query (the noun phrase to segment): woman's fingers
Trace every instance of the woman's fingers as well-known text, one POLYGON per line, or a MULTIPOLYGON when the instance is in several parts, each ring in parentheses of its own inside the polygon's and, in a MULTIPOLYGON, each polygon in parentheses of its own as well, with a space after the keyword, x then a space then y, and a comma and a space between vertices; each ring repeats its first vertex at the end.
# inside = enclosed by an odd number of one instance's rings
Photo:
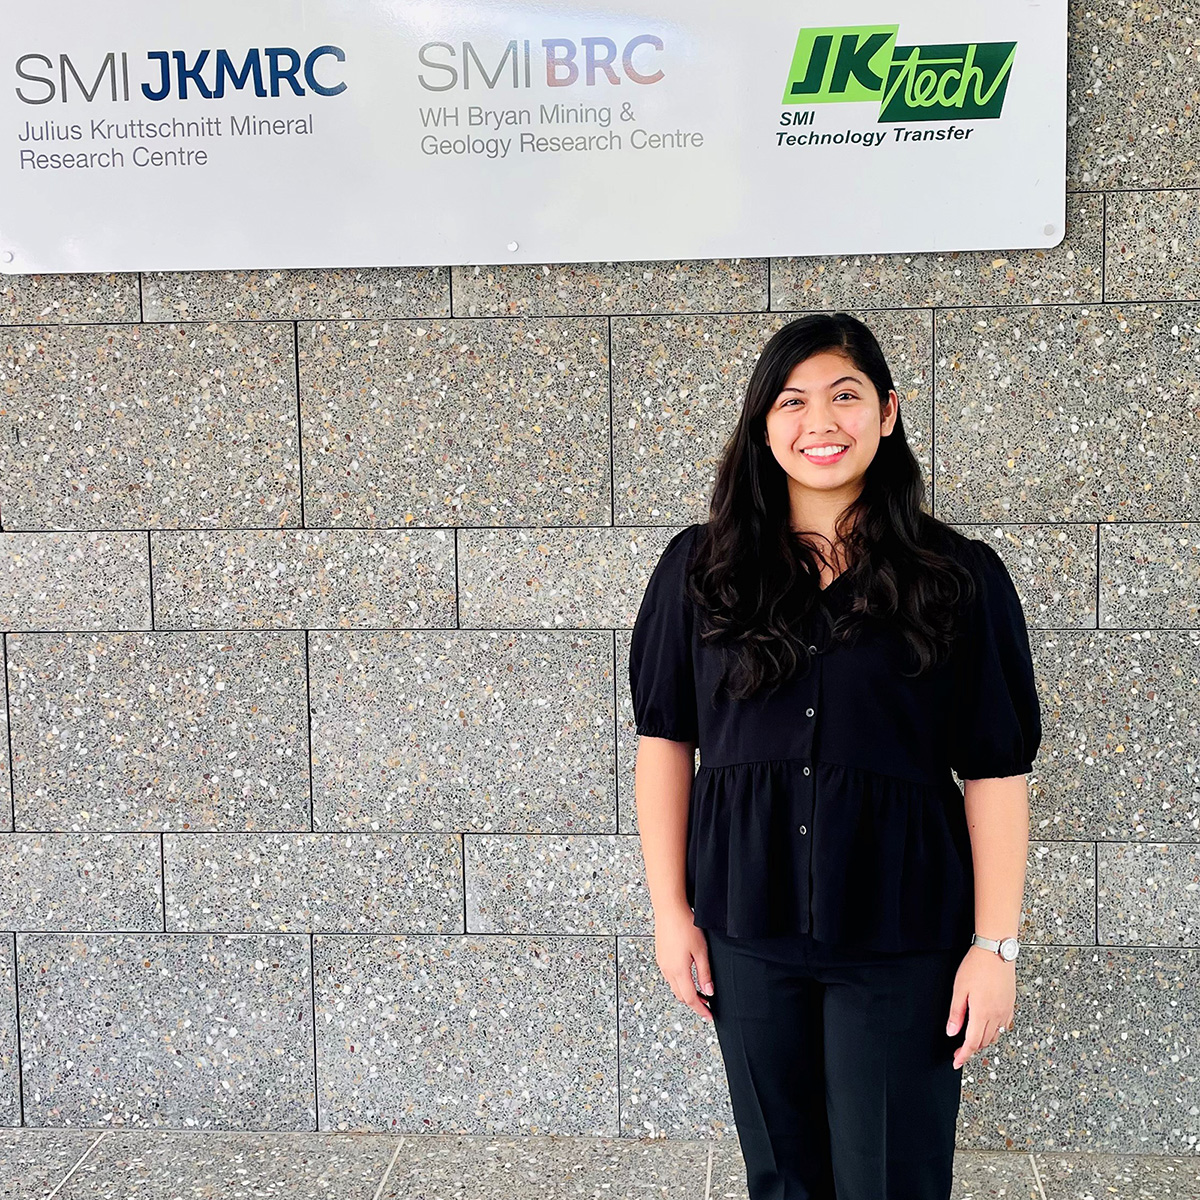
POLYGON ((1007 1030, 1010 1026, 1008 1022, 997 1017, 987 1018, 969 1017, 968 1021, 966 1037, 962 1046, 956 1050, 953 1065, 957 1068, 967 1061, 971 1054, 996 1043, 999 1038, 1001 1029, 1007 1030))
POLYGON ((948 1015, 946 1030, 947 1036, 953 1036, 961 1029, 967 1006, 967 994, 965 986, 960 984, 956 977, 953 990, 951 1003, 948 1015))
POLYGON ((968 1008, 968 1017, 964 1043, 955 1051, 954 1060, 954 1067, 958 1070, 982 1044, 985 1021, 968 1008))
POLYGON ((712 1016, 707 1000, 698 993, 691 973, 690 966, 686 974, 668 981, 676 998, 694 1010, 705 1019, 712 1020, 712 1016))
POLYGON ((712 1020, 712 1016, 707 995, 701 995, 700 988, 705 984, 712 989, 711 974, 706 961, 702 962, 698 956, 689 955, 689 960, 684 968, 662 971, 675 997, 705 1019, 712 1020), (695 979, 692 973, 692 957, 696 958, 697 970, 695 979))

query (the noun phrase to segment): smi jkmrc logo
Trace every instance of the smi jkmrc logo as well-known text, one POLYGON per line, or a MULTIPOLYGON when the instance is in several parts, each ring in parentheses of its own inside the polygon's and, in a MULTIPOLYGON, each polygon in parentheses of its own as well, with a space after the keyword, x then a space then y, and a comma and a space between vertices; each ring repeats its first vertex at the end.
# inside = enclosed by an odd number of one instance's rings
POLYGON ((880 101, 880 122, 999 118, 1015 53, 1016 42, 990 42, 896 46, 898 24, 854 27, 808 28, 800 30, 782 101, 787 105, 880 101))

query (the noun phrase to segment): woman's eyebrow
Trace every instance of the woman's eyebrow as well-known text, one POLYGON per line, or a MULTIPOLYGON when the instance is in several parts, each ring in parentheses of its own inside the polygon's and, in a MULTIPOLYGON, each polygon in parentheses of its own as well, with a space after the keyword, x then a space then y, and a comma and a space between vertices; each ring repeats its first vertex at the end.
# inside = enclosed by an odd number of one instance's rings
MULTIPOLYGON (((856 376, 847 375, 838 378, 827 386, 832 388, 845 381, 858 382, 862 381, 856 376)), ((805 393, 807 389, 798 388, 789 386, 782 389, 781 392, 793 391, 801 393, 805 393)))

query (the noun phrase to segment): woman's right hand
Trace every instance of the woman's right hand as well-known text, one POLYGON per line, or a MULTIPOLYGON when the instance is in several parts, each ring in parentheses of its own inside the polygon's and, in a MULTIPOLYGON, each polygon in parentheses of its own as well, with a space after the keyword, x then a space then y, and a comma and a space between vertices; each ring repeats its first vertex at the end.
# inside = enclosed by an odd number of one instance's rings
POLYGON ((713 992, 707 941, 703 930, 695 925, 692 910, 685 905, 662 913, 655 911, 655 932, 656 962, 676 998, 696 1011, 704 1020, 713 1021, 708 999, 697 991, 697 986, 710 996, 713 992), (693 960, 696 968, 695 980, 692 974, 693 960))

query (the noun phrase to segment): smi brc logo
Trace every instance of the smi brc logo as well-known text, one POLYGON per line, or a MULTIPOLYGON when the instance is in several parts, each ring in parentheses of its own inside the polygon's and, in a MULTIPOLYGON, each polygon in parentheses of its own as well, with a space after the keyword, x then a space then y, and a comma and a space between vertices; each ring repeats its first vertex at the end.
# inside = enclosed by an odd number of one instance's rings
POLYGON ((800 29, 782 101, 786 105, 879 101, 879 122, 994 119, 1000 116, 1017 42, 989 42, 896 46, 898 24, 800 29))

